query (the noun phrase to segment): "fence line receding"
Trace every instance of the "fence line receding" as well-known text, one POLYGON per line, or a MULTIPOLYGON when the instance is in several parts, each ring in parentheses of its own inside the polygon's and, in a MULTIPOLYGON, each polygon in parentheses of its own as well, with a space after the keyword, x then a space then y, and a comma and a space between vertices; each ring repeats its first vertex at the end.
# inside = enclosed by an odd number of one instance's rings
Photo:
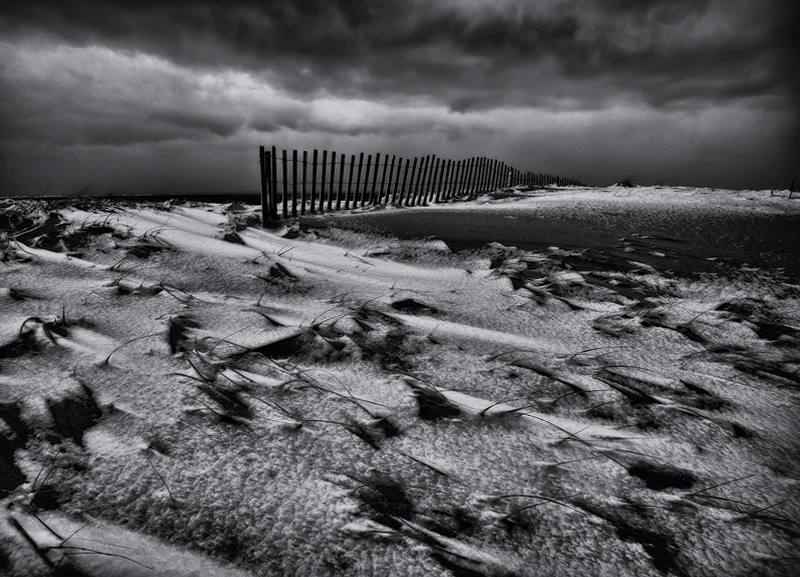
POLYGON ((459 160, 442 159, 434 155, 410 158, 395 155, 358 153, 349 155, 326 150, 301 151, 291 150, 291 159, 287 150, 282 150, 279 157, 276 147, 267 148, 259 146, 259 158, 262 208, 264 216, 274 220, 312 213, 384 204, 398 204, 404 206, 426 206, 430 203, 446 202, 452 198, 476 195, 506 187, 524 185, 532 187, 582 185, 577 180, 528 171, 523 172, 501 161, 484 157, 475 157, 459 160))

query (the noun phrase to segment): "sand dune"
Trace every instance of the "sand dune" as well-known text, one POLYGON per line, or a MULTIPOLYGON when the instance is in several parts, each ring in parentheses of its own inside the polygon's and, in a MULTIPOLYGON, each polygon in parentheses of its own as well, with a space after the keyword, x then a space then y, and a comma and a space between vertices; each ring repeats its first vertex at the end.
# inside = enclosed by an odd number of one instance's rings
MULTIPOLYGON (((208 204, 6 201, 0 205, 0 494, 4 520, 0 525, 0 570, 10 575, 366 575, 795 575, 800 529, 798 397, 800 352, 800 288, 779 272, 737 263, 710 275, 671 274, 641 237, 624 252, 551 246, 534 251, 496 245, 456 255, 434 240, 403 241, 345 229, 346 214, 326 218, 324 229, 291 222, 273 233, 253 226, 255 207, 208 204)), ((509 210, 520 220, 543 209, 573 211, 587 200, 657 212, 666 202, 698 210, 753 210, 796 215, 797 202, 763 192, 729 193, 690 189, 668 191, 563 189, 544 195, 498 195, 441 210, 509 210)))

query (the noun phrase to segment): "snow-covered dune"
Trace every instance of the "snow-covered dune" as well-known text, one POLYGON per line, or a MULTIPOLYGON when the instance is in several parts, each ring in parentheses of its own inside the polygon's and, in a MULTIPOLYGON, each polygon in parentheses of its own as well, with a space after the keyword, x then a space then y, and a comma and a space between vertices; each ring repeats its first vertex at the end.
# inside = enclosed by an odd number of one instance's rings
MULTIPOLYGON (((61 574, 102 575, 631 575, 795 575, 800 527, 798 397, 800 353, 800 289, 777 271, 738 264, 691 278, 667 272, 644 237, 631 237, 628 251, 556 247, 530 251, 496 245, 457 255, 434 240, 407 241, 344 229, 347 216, 325 217, 325 228, 291 222, 273 233, 250 225, 257 209, 207 204, 40 203, 4 200, 0 272, 0 571, 16 576, 61 574)), ((500 194, 438 210, 575 213, 585 199, 629 209, 660 211, 662 206, 797 214, 799 203, 784 194, 614 187, 500 194)))

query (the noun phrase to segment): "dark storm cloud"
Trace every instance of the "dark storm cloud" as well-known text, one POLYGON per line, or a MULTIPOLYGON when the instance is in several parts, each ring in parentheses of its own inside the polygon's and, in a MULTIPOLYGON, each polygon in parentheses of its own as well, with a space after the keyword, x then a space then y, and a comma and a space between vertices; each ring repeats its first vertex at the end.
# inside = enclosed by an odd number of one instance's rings
POLYGON ((78 45, 99 44, 156 54, 182 65, 235 68, 268 75, 270 81, 302 95, 330 94, 384 98, 425 96, 448 104, 457 111, 498 106, 553 106, 565 92, 583 106, 603 106, 603 98, 625 93, 657 107, 690 98, 714 101, 765 93, 797 96, 800 91, 791 67, 799 56, 796 38, 797 4, 775 0, 608 0, 524 2, 520 1, 416 0, 381 2, 370 0, 315 0, 248 2, 130 2, 67 0, 59 2, 23 2, 2 11, 0 30, 6 37, 40 34, 78 45), (575 86, 549 86, 550 79, 575 81, 575 86))
POLYGON ((38 190, 53 184, 82 187, 87 174, 93 183, 153 189, 155 172, 177 187, 253 187, 251 151, 264 140, 292 148, 334 147, 339 151, 380 150, 409 156, 428 150, 454 157, 488 154, 536 171, 574 175, 594 184, 629 178, 655 183, 675 175, 685 184, 783 187, 795 175, 800 138, 797 21, 800 3, 771 0, 314 0, 194 2, 63 0, 56 2, 23 2, 0 8, 0 163, 0 188, 38 190))
POLYGON ((231 116, 183 110, 167 110, 152 112, 147 115, 147 120, 174 126, 183 129, 197 130, 224 137, 234 135, 244 124, 241 119, 231 116))

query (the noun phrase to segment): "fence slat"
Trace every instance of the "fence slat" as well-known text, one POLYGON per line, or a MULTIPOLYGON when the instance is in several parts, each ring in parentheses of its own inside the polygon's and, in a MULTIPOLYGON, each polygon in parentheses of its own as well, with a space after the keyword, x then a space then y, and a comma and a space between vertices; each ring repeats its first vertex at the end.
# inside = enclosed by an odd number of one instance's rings
POLYGON ((288 175, 287 150, 282 150, 282 207, 283 219, 288 218, 288 199, 289 195, 288 190, 288 175))
MULTIPOLYGON (((400 190, 399 201, 399 205, 403 206, 406 196, 409 168, 411 161, 410 159, 406 159, 406 163, 405 168, 403 175, 403 181, 402 186, 400 190)), ((416 157, 414 160, 414 166, 416 166, 416 157)), ((413 179, 413 172, 412 177, 413 179)))
POLYGON ((432 167, 429 180, 429 184, 426 195, 426 205, 431 202, 435 202, 438 181, 439 179, 439 175, 442 163, 442 159, 433 156, 434 160, 432 162, 432 167))
POLYGON ((419 167, 415 172, 416 164, 416 157, 414 165, 412 169, 412 177, 407 204, 410 206, 415 206, 419 189, 419 185, 423 175, 423 168, 427 159, 420 157, 419 160, 419 167))
POLYGON ((324 204, 325 188, 327 173, 327 150, 323 150, 322 161, 322 170, 320 187, 319 204, 319 211, 322 212, 324 211, 324 204))
POLYGON ((302 195, 301 200, 300 213, 304 215, 305 214, 307 198, 307 175, 308 155, 307 151, 303 151, 302 170, 302 195))
POLYGON ((341 202, 343 191, 343 184, 345 168, 345 155, 342 153, 340 162, 339 183, 338 189, 336 197, 336 209, 337 211, 341 209, 341 202))
POLYGON ((438 203, 440 199, 440 187, 442 182, 443 172, 445 165, 445 159, 437 159, 432 188, 431 189, 431 202, 438 203))
POLYGON ((420 205, 427 205, 427 199, 435 159, 435 155, 426 156, 425 167, 422 178, 420 189, 420 197, 418 203, 420 205))
POLYGON ((373 178, 372 187, 370 192, 368 204, 372 205, 375 204, 377 183, 377 177, 379 169, 381 153, 376 153, 375 159, 375 163, 373 173, 373 178))
POLYGON ((440 199, 441 187, 443 182, 444 170, 446 163, 446 159, 437 159, 436 168, 434 175, 435 179, 431 193, 431 202, 438 203, 440 199))
POLYGON ((408 189, 406 192, 406 206, 413 206, 414 194, 416 190, 416 186, 419 181, 419 173, 421 170, 424 159, 421 157, 415 157, 412 163, 410 178, 408 189), (418 160, 419 162, 419 168, 417 168, 418 160))
POLYGON ((336 178, 335 180, 336 157, 336 152, 332 150, 331 155, 331 173, 329 183, 329 189, 327 201, 327 210, 330 211, 332 210, 332 204, 335 194, 335 186, 336 178))
MULTIPOLYGON (((393 202, 394 194, 392 191, 392 185, 395 168, 395 163, 397 160, 396 155, 393 155, 389 165, 389 175, 387 181, 387 187, 383 194, 384 194, 385 203, 393 202)), ((399 168, 397 171, 399 178, 399 168)), ((394 190, 396 193, 396 184, 394 190)))
POLYGON ((314 148, 312 158, 312 181, 310 193, 310 203, 309 207, 310 213, 315 213, 315 206, 317 183, 318 150, 314 148))
POLYGON ((296 217, 297 215, 298 179, 298 151, 295 149, 292 154, 292 217, 296 217))
POLYGON ((361 198, 361 206, 364 206, 368 197, 370 171, 371 167, 372 155, 370 154, 367 159, 366 167, 363 184, 363 188, 361 198))
POLYGON ((430 155, 424 156, 424 159, 420 156, 420 163, 415 186, 414 189, 414 196, 412 200, 412 206, 421 205, 421 198, 424 192, 424 185, 428 164, 430 161, 430 155))
POLYGON ((277 207, 277 200, 278 196, 277 189, 277 157, 276 146, 271 146, 271 172, 270 203, 270 218, 274 220, 278 220, 277 207))
POLYGON ((260 190, 262 214, 262 225, 265 224, 268 218, 267 197, 268 192, 267 189, 267 172, 266 168, 267 160, 267 154, 264 146, 259 146, 259 159, 260 181, 260 190))
POLYGON ((467 172, 466 177, 466 189, 472 199, 474 193, 473 184, 474 180, 473 178, 476 161, 476 157, 472 157, 474 158, 469 159, 467 172))
POLYGON ((398 193, 401 175, 401 170, 403 158, 399 157, 397 161, 397 174, 395 179, 394 188, 392 195, 392 202, 394 205, 397 201, 396 196, 398 193))
POLYGON ((358 205, 358 200, 359 190, 361 187, 361 169, 364 165, 364 153, 362 152, 358 157, 358 175, 356 178, 356 188, 353 194, 353 208, 356 208, 358 205))
POLYGON ((448 159, 447 162, 446 172, 444 177, 442 194, 442 198, 445 199, 449 198, 449 196, 451 185, 451 174, 453 163, 452 159, 448 159))
POLYGON ((432 158, 430 175, 429 176, 429 184, 427 188, 426 197, 425 201, 426 205, 429 203, 435 202, 436 194, 436 190, 441 164, 442 166, 442 159, 437 157, 434 155, 432 158))
POLYGON ((348 178, 348 182, 347 189, 345 197, 345 210, 348 210, 350 207, 350 200, 352 193, 352 189, 356 157, 355 157, 354 153, 351 157, 348 178))
MULTIPOLYGON (((380 190, 379 195, 377 201, 379 203, 388 201, 388 195, 388 191, 385 187, 386 183, 386 174, 388 166, 389 161, 388 154, 384 160, 384 164, 381 179, 380 190), (385 197, 387 200, 383 201, 385 197)), ((389 178, 389 182, 391 182, 391 172, 389 178)), ((394 155, 391 162, 394 163, 394 155)))

